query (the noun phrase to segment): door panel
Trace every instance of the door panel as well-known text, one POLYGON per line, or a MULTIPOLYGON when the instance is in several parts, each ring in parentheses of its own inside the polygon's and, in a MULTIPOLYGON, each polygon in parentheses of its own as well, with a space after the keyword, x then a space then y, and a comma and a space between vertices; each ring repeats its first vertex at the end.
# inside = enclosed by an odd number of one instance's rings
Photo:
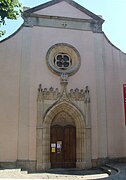
POLYGON ((72 168, 76 167, 76 128, 73 126, 67 126, 63 127, 58 125, 55 125, 51 127, 51 146, 50 150, 51 166, 53 168, 72 168), (54 146, 56 147, 53 147, 54 146))
POLYGON ((51 144, 54 144, 50 146, 54 146, 52 147, 51 148, 51 164, 53 168, 63 167, 63 163, 62 165, 63 159, 63 154, 62 147, 60 151, 58 150, 57 149, 57 142, 60 141, 62 142, 63 136, 63 128, 60 126, 56 126, 58 125, 51 127, 51 144))
POLYGON ((75 131, 76 133, 75 127, 71 126, 66 126, 64 129, 64 163, 65 167, 69 168, 72 167, 76 167, 76 135, 75 131))

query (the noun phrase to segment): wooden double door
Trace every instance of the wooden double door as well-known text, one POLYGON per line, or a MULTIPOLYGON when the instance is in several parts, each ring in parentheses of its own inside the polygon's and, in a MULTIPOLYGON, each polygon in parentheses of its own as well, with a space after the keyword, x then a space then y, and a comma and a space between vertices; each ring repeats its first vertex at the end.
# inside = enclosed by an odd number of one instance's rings
POLYGON ((50 140, 51 138, 50 147, 50 152, 51 168, 75 168, 76 166, 76 128, 74 126, 70 125, 64 126, 65 127, 58 125, 55 125, 51 126, 51 135, 50 140))

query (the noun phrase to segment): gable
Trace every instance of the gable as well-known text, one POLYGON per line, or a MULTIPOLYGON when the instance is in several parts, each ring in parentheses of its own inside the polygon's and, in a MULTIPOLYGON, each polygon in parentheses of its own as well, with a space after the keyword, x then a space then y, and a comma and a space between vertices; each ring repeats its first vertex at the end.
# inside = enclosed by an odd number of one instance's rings
POLYGON ((68 2, 63 1, 61 2, 48 7, 35 12, 36 14, 43 15, 56 16, 69 17, 73 18, 88 19, 92 19, 91 17, 86 14, 82 12, 76 8, 67 3, 68 2))
POLYGON ((72 0, 53 0, 48 2, 32 8, 27 10, 24 12, 24 16, 30 16, 34 14, 51 16, 68 17, 73 18, 86 19, 88 20, 93 19, 100 22, 101 25, 104 21, 100 16, 96 15, 80 5, 74 1, 72 0))
POLYGON ((102 25, 104 21, 102 18, 94 14, 80 5, 75 2, 71 0, 53 0, 43 4, 36 7, 34 7, 25 11, 24 12, 23 16, 24 22, 23 26, 35 26, 48 27, 59 28, 85 30, 96 32, 102 32, 102 25))

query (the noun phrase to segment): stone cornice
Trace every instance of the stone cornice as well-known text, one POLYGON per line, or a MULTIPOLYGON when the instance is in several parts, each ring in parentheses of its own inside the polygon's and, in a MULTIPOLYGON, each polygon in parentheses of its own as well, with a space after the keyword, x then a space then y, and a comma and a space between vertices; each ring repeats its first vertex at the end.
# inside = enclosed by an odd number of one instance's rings
POLYGON ((87 22, 91 23, 92 21, 92 23, 97 21, 94 19, 88 19, 74 18, 70 17, 56 16, 46 15, 42 15, 35 13, 30 14, 26 13, 24 13, 23 18, 24 19, 30 17, 42 18, 49 19, 58 19, 63 20, 76 21, 83 22, 87 22))
POLYGON ((24 26, 31 26, 29 27, 36 26, 45 27, 58 28, 73 29, 78 30, 98 32, 102 32, 102 23, 93 19, 85 19, 73 18, 65 17, 55 16, 51 16, 39 15, 34 13, 29 15, 27 13, 23 15, 24 21, 24 26))

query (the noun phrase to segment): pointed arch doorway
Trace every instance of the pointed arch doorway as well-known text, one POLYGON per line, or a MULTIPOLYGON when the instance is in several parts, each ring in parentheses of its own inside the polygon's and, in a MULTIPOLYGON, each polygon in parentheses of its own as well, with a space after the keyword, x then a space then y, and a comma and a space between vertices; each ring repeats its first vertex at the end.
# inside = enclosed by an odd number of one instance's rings
MULTIPOLYGON (((75 141, 75 147, 76 147, 74 159, 75 157, 75 160, 74 165, 70 165, 70 163, 69 162, 69 166, 74 166, 78 168, 82 169, 91 167, 91 129, 86 127, 85 119, 83 115, 79 109, 71 103, 64 101, 56 104, 51 107, 46 113, 44 117, 41 116, 42 113, 41 109, 41 103, 38 104, 38 111, 37 132, 37 136, 36 134, 37 139, 36 143, 37 145, 36 149, 37 155, 36 153, 37 166, 37 170, 44 170, 53 167, 52 163, 51 154, 51 148, 56 148, 58 140, 56 138, 56 143, 51 142, 51 132, 51 127, 53 127, 53 125, 57 125, 63 127, 74 127, 75 131, 75 135, 73 136, 76 136, 75 141), (61 115, 64 112, 66 114, 66 118, 62 121, 58 118, 57 117, 61 115), (69 119, 69 121, 67 117, 71 118, 69 119), (65 124, 63 126, 62 122, 63 123, 65 124), (53 145, 50 144, 52 143, 53 145)), ((64 167, 64 161, 61 161, 61 162, 64 167)), ((66 128, 66 131, 69 131, 69 128, 66 128)), ((57 151, 53 149, 52 151, 57 151)))
POLYGON ((72 117, 67 113, 63 111, 63 112, 58 113, 52 121, 51 125, 50 138, 50 156, 51 168, 75 168, 76 166, 76 126, 74 121, 72 117))

